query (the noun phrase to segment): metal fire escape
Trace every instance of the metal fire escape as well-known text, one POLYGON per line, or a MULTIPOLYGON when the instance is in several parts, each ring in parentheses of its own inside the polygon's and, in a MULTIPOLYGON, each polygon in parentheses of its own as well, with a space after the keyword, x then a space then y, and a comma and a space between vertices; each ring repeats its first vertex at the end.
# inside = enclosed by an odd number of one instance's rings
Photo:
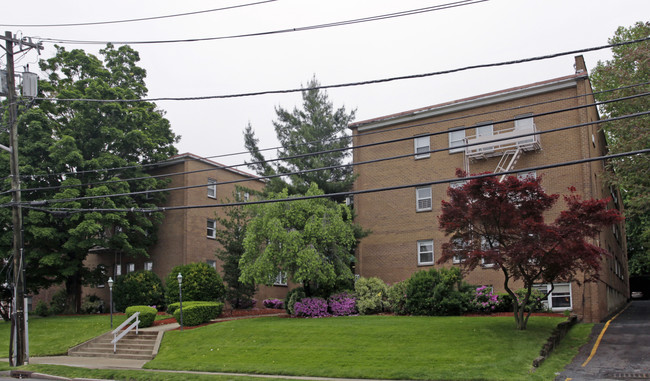
MULTIPOLYGON (((465 148, 464 163, 466 172, 469 173, 469 162, 487 159, 491 157, 501 157, 493 173, 506 172, 512 170, 521 156, 523 152, 536 151, 541 149, 539 135, 532 135, 537 129, 532 117, 523 119, 517 120, 513 128, 496 131, 494 133, 467 137, 466 142, 473 145, 465 148)), ((500 176, 499 181, 503 181, 507 175, 500 176)))

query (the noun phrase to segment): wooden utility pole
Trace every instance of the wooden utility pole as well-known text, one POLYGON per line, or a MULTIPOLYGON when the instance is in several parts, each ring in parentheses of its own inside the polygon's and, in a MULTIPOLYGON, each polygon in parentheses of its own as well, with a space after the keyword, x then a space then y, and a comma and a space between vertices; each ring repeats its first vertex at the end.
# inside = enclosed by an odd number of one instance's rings
POLYGON ((9 123, 10 145, 9 149, 10 155, 10 168, 12 191, 13 248, 13 290, 14 294, 12 319, 11 323, 13 340, 9 343, 13 351, 13 356, 10 348, 10 363, 14 366, 24 365, 27 357, 27 337, 25 323, 25 285, 24 278, 25 265, 23 247, 21 197, 19 172, 18 149, 17 116, 17 105, 14 63, 14 44, 21 44, 21 50, 34 48, 42 49, 41 45, 32 43, 31 40, 16 40, 10 31, 6 31, 3 39, 6 43, 7 67, 7 101, 9 109, 9 123))

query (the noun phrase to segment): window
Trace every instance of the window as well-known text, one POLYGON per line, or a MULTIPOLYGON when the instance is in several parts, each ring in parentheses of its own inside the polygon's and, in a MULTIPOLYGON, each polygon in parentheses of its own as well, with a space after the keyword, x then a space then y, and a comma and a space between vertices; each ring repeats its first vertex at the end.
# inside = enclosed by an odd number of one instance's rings
POLYGON ((428 211, 432 210, 432 191, 431 187, 423 187, 421 188, 416 188, 416 211, 428 211))
POLYGON ((207 222, 207 237, 212 239, 216 238, 216 221, 211 219, 208 219, 207 222))
POLYGON ((521 181, 523 181, 529 178, 534 180, 535 179, 537 178, 536 171, 532 170, 534 171, 521 172, 517 174, 517 178, 521 181))
MULTIPOLYGON (((476 138, 485 137, 487 138, 481 141, 490 140, 493 135, 493 125, 489 124, 491 125, 483 125, 479 127, 476 127, 476 138)), ((490 152, 495 151, 493 147, 487 146, 489 147, 479 148, 479 151, 484 152, 490 152)))
POLYGON ((523 118, 521 119, 515 119, 514 124, 515 130, 531 130, 533 129, 534 121, 532 116, 532 112, 527 114, 517 115, 516 118, 523 118))
POLYGON ((144 263, 144 270, 149 271, 153 271, 153 262, 151 261, 147 261, 145 262, 144 263))
MULTIPOLYGON (((555 311, 563 310, 567 310, 572 308, 571 286, 569 283, 557 283, 554 287, 552 292, 547 298, 544 302, 545 305, 555 311)), ((551 284, 536 284, 533 288, 545 294, 551 289, 551 284)))
POLYGON ((250 197, 250 196, 249 192, 244 192, 238 191, 237 194, 237 201, 240 202, 244 201, 245 202, 249 201, 250 197))
MULTIPOLYGON (((492 246, 491 246, 488 240, 483 236, 481 236, 481 251, 498 250, 498 243, 494 242, 493 241, 492 246)), ((484 267, 492 267, 496 264, 495 263, 489 259, 483 258, 481 260, 481 265, 484 267)))
POLYGON ((457 189, 462 187, 468 182, 465 180, 460 180, 462 181, 457 181, 451 182, 449 186, 454 189, 457 189))
MULTIPOLYGON (((460 247, 464 248, 468 246, 466 241, 463 240, 459 238, 457 238, 452 240, 452 242, 457 249, 460 245, 460 247)), ((452 263, 457 264, 464 262, 466 258, 463 255, 459 254, 453 256, 452 263)))
POLYGON ((121 264, 116 264, 115 267, 115 271, 114 273, 115 277, 122 275, 122 268, 121 264))
POLYGON ((418 265, 434 265, 433 240, 424 240, 422 241, 418 241, 418 265))
POLYGON ((130 273, 135 271, 135 264, 133 263, 129 263, 126 265, 126 269, 127 273, 130 273))
POLYGON ((431 154, 427 151, 430 151, 430 136, 425 136, 423 137, 416 137, 414 140, 414 145, 415 159, 428 158, 431 154))
POLYGON ((216 261, 214 260, 206 260, 206 264, 207 264, 216 270, 216 261))
POLYGON ((276 286, 287 286, 287 276, 286 272, 280 271, 277 275, 274 281, 273 285, 276 286))
POLYGON ((208 182, 207 191, 207 196, 211 198, 216 198, 216 194, 217 180, 208 178, 208 182))
POLYGON ((620 209, 618 199, 618 194, 616 190, 617 189, 613 187, 615 186, 610 186, 609 188, 612 199, 617 209, 620 209))
POLYGON ((465 145, 465 130, 460 130, 458 131, 451 131, 448 133, 449 145, 450 148, 449 153, 453 153, 460 152, 464 151, 464 148, 457 148, 451 149, 451 148, 465 145))

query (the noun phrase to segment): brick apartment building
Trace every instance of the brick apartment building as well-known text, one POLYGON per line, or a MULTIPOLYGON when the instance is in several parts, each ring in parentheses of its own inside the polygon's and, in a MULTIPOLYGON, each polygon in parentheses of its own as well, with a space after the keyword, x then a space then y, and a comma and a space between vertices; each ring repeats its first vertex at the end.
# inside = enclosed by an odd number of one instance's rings
MULTIPOLYGON (((594 103, 591 87, 583 58, 579 55, 575 60, 575 73, 567 76, 350 124, 354 137, 354 147, 395 139, 407 139, 388 144, 373 145, 354 149, 353 158, 355 163, 408 154, 413 156, 355 166, 356 175, 355 191, 455 178, 456 168, 465 169, 468 173, 501 172, 606 155, 607 149, 604 135, 597 124, 556 132, 518 138, 517 134, 543 131, 600 120, 595 105, 547 115, 538 114, 594 103), (481 127, 428 136, 421 135, 476 125, 481 127), (491 123, 526 116, 514 122, 491 123), (464 148, 453 148, 472 143, 477 145, 464 148), (504 139, 499 142, 483 143, 491 139, 504 139), (441 148, 449 150, 430 153, 426 152, 441 148)), ((373 233, 361 240, 357 253, 356 273, 365 277, 376 276, 391 284, 411 277, 414 272, 431 268, 457 266, 453 261, 440 265, 434 264, 442 252, 441 245, 449 240, 438 227, 438 217, 441 211, 441 200, 446 199, 447 184, 355 195, 354 204, 357 214, 356 222, 373 233)), ((600 280, 592 283, 558 283, 546 302, 555 311, 572 310, 587 322, 600 321, 623 304, 629 296, 626 246, 624 224, 602 231, 595 243, 608 251, 612 256, 603 259, 600 280)), ((612 197, 609 207, 621 209, 618 191, 607 187, 603 180, 604 167, 602 160, 589 163, 560 167, 533 172, 521 172, 519 176, 543 176, 542 184, 548 193, 568 194, 568 186, 574 186, 585 199, 612 197)), ((468 274, 464 279, 471 284, 492 286, 496 292, 504 292, 502 273, 486 265, 468 274)), ((545 220, 552 221, 565 206, 561 198, 545 220)), ((539 284, 538 289, 546 291, 548 285, 539 284)))
MULTIPOLYGON (((108 275, 114 279, 119 275, 140 270, 151 270, 164 280, 174 266, 199 262, 208 263, 223 275, 221 261, 214 255, 220 246, 214 237, 217 227, 216 216, 225 216, 224 208, 207 207, 168 210, 164 212, 164 219, 159 229, 157 243, 148 250, 149 258, 131 258, 115 253, 90 254, 86 264, 92 267, 102 263, 108 270, 108 275)), ((222 164, 188 153, 173 157, 150 171, 151 175, 169 175, 170 182, 167 188, 181 188, 169 191, 165 207, 206 205, 234 199, 236 185, 256 191, 262 190, 266 183, 251 174, 235 169, 224 168, 222 164), (236 183, 224 184, 219 183, 240 180, 250 180, 236 183)), ((264 298, 283 297, 287 291, 286 283, 272 287, 260 286, 256 299, 260 305, 264 298)), ((82 295, 95 294, 107 302, 109 298, 108 289, 104 284, 97 287, 85 287, 82 295)), ((239 195, 243 200, 249 196, 246 191, 239 195)))

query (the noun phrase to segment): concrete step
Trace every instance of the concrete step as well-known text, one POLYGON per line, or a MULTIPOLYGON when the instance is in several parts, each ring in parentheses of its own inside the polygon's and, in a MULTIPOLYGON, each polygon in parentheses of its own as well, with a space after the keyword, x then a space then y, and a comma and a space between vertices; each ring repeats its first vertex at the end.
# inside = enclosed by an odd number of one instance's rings
POLYGON ((155 355, 156 345, 159 341, 159 332, 144 331, 140 331, 137 335, 132 331, 117 342, 117 351, 113 354, 113 344, 111 343, 113 336, 110 332, 72 348, 68 352, 68 356, 87 357, 98 357, 128 359, 141 360, 151 360, 155 355))

